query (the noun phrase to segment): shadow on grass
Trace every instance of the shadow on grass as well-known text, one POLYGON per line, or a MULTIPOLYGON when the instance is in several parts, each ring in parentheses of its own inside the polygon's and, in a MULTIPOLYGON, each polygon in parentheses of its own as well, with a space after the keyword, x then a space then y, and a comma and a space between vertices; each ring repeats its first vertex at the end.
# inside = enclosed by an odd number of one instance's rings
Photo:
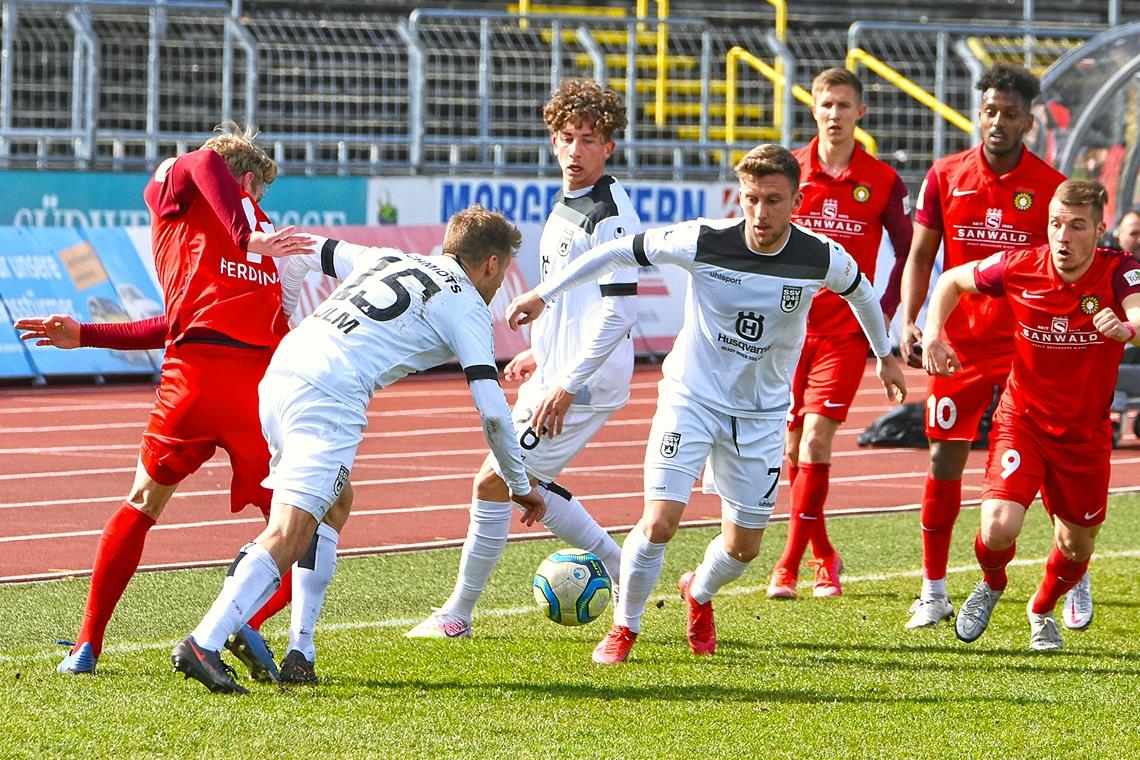
MULTIPOLYGON (((826 693, 817 688, 799 690, 791 688, 751 688, 735 686, 700 685, 687 684, 682 687, 603 684, 501 681, 492 684, 444 680, 438 681, 411 680, 407 681, 345 678, 342 683, 370 689, 410 690, 428 692, 453 691, 457 692, 476 691, 486 696, 489 691, 508 699, 510 691, 538 697, 564 697, 578 701, 584 699, 673 702, 698 702, 702 700, 736 703, 766 702, 788 704, 846 703, 853 704, 930 704, 943 705, 948 703, 979 704, 1007 704, 1013 706, 1050 704, 1052 700, 1027 696, 1005 697, 971 694, 948 698, 944 696, 917 696, 909 697, 870 693, 826 693)), ((638 668, 639 664, 631 663, 621 672, 628 672, 638 668)))
POLYGON ((1106 657, 1129 661, 1140 661, 1140 654, 1112 652, 1097 649, 1079 652, 1034 653, 1026 649, 994 648, 978 648, 967 645, 890 645, 844 644, 782 641, 765 647, 748 642, 723 640, 728 645, 717 651, 724 653, 732 649, 822 653, 835 653, 831 656, 815 654, 803 666, 816 667, 822 662, 880 670, 956 672, 981 668, 1014 672, 1070 674, 1080 676, 1098 674, 1124 676, 1140 676, 1140 669, 1122 669, 1118 667, 1089 665, 1085 659, 1106 657), (956 664, 924 657, 928 655, 952 656, 961 658, 956 664), (879 661, 867 658, 868 654, 878 654, 895 659, 879 661), (1022 662, 1012 662, 1009 658, 1016 658, 1022 662))

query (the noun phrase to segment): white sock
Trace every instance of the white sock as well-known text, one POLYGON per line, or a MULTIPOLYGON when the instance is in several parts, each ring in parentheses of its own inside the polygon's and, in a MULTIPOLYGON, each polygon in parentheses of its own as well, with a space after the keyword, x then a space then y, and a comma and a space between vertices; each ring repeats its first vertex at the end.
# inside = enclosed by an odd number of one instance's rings
POLYGON ((593 553, 602 561, 615 585, 620 582, 620 571, 621 549, 614 539, 592 517, 577 498, 557 483, 539 484, 539 492, 543 497, 548 509, 541 523, 557 537, 571 546, 593 553))
POLYGON ((249 543, 242 547, 229 569, 221 592, 203 619, 190 634, 202 649, 220 652, 229 636, 237 632, 248 619, 264 605, 280 584, 280 575, 275 562, 266 550, 256 543, 249 543))
POLYGON ((724 585, 740 578, 748 567, 748 563, 740 562, 729 555, 724 548, 723 534, 718 534, 707 546, 703 562, 697 567, 690 588, 690 593, 695 601, 702 604, 707 603, 724 585))
POLYGON ((922 585, 921 598, 928 599, 935 597, 946 598, 946 585, 945 577, 937 580, 932 580, 924 578, 922 585))
POLYGON ((625 539, 621 555, 621 576, 624 580, 615 608, 614 617, 615 624, 627 627, 634 632, 639 632, 641 620, 650 595, 661 573, 667 543, 654 543, 649 541, 639 526, 635 526, 625 539))
POLYGON ((458 575, 452 594, 440 610, 467 621, 471 620, 474 608, 483 592, 493 570, 506 545, 512 514, 512 502, 494 502, 475 499, 472 505, 467 536, 463 546, 458 575))
POLYGON ((289 650, 297 649, 311 662, 315 660, 315 648, 313 638, 313 631, 323 605, 327 591, 337 564, 336 550, 340 534, 328 524, 322 522, 317 527, 313 540, 305 554, 292 566, 292 580, 291 621, 289 650))

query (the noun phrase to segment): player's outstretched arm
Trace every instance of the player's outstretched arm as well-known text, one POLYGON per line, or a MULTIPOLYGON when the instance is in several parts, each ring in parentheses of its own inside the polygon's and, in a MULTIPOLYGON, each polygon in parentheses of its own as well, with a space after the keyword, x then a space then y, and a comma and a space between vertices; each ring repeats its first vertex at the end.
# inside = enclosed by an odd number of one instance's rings
POLYGON ((45 318, 30 318, 17 321, 14 327, 29 331, 20 337, 25 340, 36 340, 36 345, 44 346, 51 345, 60 348, 92 347, 125 350, 144 350, 159 349, 164 346, 168 327, 165 314, 131 322, 81 323, 69 316, 56 314, 45 318))
POLYGON ((37 346, 53 346, 63 349, 73 349, 81 346, 80 339, 81 326, 79 322, 69 315, 54 314, 44 318, 39 317, 19 319, 14 324, 15 330, 24 331, 20 336, 21 340, 33 340, 37 346))
POLYGON ((314 240, 307 235, 298 233, 295 226, 288 226, 272 233, 267 233, 260 231, 251 232, 246 248, 248 252, 264 255, 274 258, 297 255, 310 252, 314 240))

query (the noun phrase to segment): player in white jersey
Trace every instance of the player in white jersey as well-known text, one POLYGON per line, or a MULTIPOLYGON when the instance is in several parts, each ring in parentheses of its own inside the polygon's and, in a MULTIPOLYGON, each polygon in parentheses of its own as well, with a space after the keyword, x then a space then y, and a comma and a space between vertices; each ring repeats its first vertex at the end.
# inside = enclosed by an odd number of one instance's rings
MULTIPOLYGON (((531 329, 531 348, 516 356, 503 370, 506 380, 525 380, 512 411, 528 475, 547 505, 542 524, 565 543, 595 553, 619 583, 620 548, 567 489, 553 481, 610 417, 628 401, 634 354, 630 331, 636 319, 637 269, 631 266, 605 275, 595 286, 571 291, 551 306, 551 317, 531 329)), ((640 222, 626 192, 614 178, 605 174, 605 163, 615 148, 614 133, 626 125, 625 108, 619 96, 589 80, 564 81, 542 112, 563 174, 563 187, 544 228, 540 244, 542 280, 555 276, 594 246, 640 231, 640 222)), ((453 592, 440 608, 406 634, 410 638, 469 638, 473 611, 507 542, 512 507, 499 464, 492 453, 476 476, 468 531, 453 592)))
POLYGON ((714 652, 716 637, 711 599, 722 586, 740 577, 756 554, 776 501, 791 381, 806 334, 806 319, 813 295, 823 286, 847 299, 879 360, 877 371, 890 399, 905 399, 905 380, 892 352, 873 288, 841 245, 790 222, 791 211, 799 204, 799 164, 789 151, 777 145, 761 145, 749 152, 735 167, 744 219, 698 220, 652 230, 603 245, 550 281, 513 301, 507 313, 512 327, 530 322, 566 291, 622 266, 674 264, 690 271, 685 318, 673 349, 665 359, 658 403, 645 456, 645 511, 622 547, 622 593, 615 606, 615 625, 593 652, 594 662, 612 664, 625 661, 641 628, 641 616, 662 568, 665 546, 675 532, 706 458, 722 498, 722 533, 711 542, 697 570, 683 574, 678 585, 688 609, 687 637, 695 655, 714 652))
POLYGON ((456 357, 463 368, 489 444, 502 466, 513 499, 524 508, 523 521, 532 525, 546 507, 530 486, 510 423, 510 411, 497 379, 489 304, 501 284, 521 239, 517 230, 500 214, 473 207, 455 215, 446 227, 443 256, 430 257, 318 238, 315 253, 295 257, 282 275, 283 290, 300 279, 293 270, 308 268, 345 280, 316 310, 282 340, 259 387, 259 413, 271 455, 270 472, 263 484, 274 491, 267 528, 237 553, 220 594, 198 627, 172 650, 174 668, 216 692, 245 692, 228 674, 219 654, 221 646, 278 587, 281 574, 300 558, 332 502, 344 488, 367 422, 366 411, 373 393, 413 372, 430 368, 456 357))

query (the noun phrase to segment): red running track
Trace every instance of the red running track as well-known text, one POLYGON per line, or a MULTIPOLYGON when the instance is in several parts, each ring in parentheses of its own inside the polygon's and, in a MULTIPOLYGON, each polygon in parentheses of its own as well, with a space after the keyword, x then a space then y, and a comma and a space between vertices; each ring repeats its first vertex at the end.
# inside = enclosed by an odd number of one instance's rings
MULTIPOLYGON (((153 397, 152 385, 0 390, 0 583, 88 574, 103 524, 122 502, 133 476, 139 441, 153 397)), ((465 383, 458 373, 440 372, 410 378, 376 395, 369 411, 370 425, 351 476, 355 491, 354 513, 341 537, 343 555, 459 545, 465 535, 471 480, 487 451, 465 383)), ((655 402, 659 366, 646 364, 635 371, 631 402, 615 415, 560 479, 608 529, 629 528, 641 513, 641 461, 655 402)), ((263 519, 251 509, 234 516, 228 508, 229 465, 221 452, 199 472, 184 482, 149 537, 141 563, 147 569, 225 564, 260 528, 263 519)), ((828 511, 833 514, 916 508, 928 459, 925 449, 859 449, 854 440, 867 424, 890 408, 869 366, 849 420, 836 439, 828 511)), ((1114 454, 1113 487, 1120 490, 1140 490, 1140 468, 1124 466, 1140 462, 1140 443, 1129 435, 1114 454)), ((685 513, 688 524, 710 524, 719 521, 719 500, 697 493, 685 513)), ((972 452, 964 484, 964 499, 978 498, 984 453, 972 452)), ((924 376, 908 370, 910 398, 923 398, 924 376)), ((511 538, 543 533, 514 523, 511 538)), ((780 490, 777 515, 787 515, 787 487, 780 490)))

